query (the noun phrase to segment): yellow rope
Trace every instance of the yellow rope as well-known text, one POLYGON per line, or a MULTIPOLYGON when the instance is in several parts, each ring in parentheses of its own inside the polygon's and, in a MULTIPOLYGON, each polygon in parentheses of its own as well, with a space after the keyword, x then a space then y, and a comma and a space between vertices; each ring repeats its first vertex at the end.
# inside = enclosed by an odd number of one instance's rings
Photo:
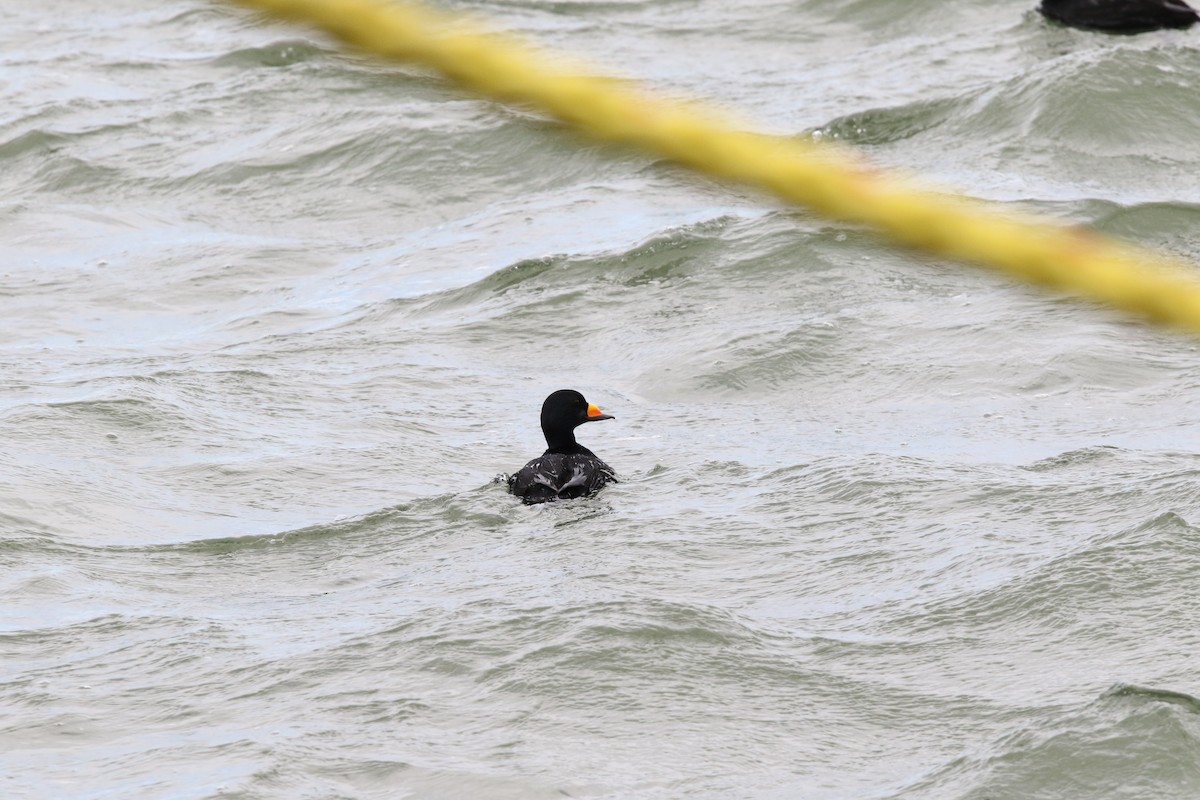
POLYGON ((460 18, 410 2, 387 3, 380 0, 237 0, 275 15, 315 23, 353 46, 388 58, 423 65, 484 96, 537 108, 596 137, 641 147, 705 173, 759 187, 834 219, 866 224, 902 243, 942 256, 988 265, 1032 282, 1074 291, 1161 322, 1200 332, 1200 282, 1191 266, 1091 231, 989 210, 980 203, 913 187, 870 167, 842 148, 748 132, 710 109, 658 99, 614 79, 582 75, 562 61, 496 34, 483 33, 460 18))

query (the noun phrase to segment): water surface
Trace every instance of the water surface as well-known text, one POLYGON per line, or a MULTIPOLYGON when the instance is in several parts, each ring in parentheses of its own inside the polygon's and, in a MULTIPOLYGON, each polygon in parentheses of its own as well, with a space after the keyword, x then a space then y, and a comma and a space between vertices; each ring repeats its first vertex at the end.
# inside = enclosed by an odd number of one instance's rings
MULTIPOLYGON (((1200 603, 1191 587, 1200 562, 1197 343, 1105 310, 916 253, 639 154, 585 141, 530 113, 468 98, 429 74, 344 54, 320 34, 199 0, 118 0, 93 9, 58 0, 1 9, 0 226, 0 427, 0 795, 17 798, 752 798, 1000 800, 1200 797, 1200 603), (541 451, 536 412, 546 393, 575 387, 617 418, 580 433, 625 479, 591 500, 526 509, 492 480, 541 451)), ((709 96, 774 133, 831 137, 946 187, 1098 228, 1200 261, 1197 32, 1114 37, 1049 27, 1024 3, 649 0, 605 3, 482 0, 454 5, 675 96, 709 96)))

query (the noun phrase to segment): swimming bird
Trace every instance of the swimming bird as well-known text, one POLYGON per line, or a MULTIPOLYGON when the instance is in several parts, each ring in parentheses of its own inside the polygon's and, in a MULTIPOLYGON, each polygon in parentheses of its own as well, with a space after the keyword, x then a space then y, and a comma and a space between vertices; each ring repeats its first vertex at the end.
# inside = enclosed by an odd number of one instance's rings
POLYGON ((527 504, 533 504, 590 495, 607 483, 617 481, 615 471, 588 449, 577 443, 573 430, 580 424, 614 418, 586 400, 578 391, 565 389, 552 392, 543 403, 540 420, 548 448, 541 456, 532 460, 508 478, 509 491, 527 504))
POLYGON ((1165 28, 1186 28, 1200 20, 1200 15, 1183 0, 1042 0, 1038 10, 1047 18, 1072 27, 1118 33, 1140 33, 1165 28))

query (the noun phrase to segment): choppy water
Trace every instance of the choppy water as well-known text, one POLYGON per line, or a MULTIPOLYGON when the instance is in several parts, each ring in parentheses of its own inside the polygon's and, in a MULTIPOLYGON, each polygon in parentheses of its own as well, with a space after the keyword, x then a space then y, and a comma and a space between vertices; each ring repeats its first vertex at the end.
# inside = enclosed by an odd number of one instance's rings
MULTIPOLYGON (((989 800, 1200 797, 1200 476, 1197 342, 987 274, 926 258, 642 156, 582 141, 533 115, 468 99, 424 74, 342 55, 320 36, 200 0, 53 1, 0 7, 0 254, 0 795, 9 798, 855 798, 989 800), (541 451, 536 415, 543 396, 573 386, 618 418, 580 433, 626 480, 591 500, 523 508, 491 480, 541 451)), ((481 0, 459 6, 679 95, 704 95, 748 111, 766 131, 840 137, 888 163, 982 196, 1098 226, 1200 260, 1200 32, 1111 37, 1047 27, 1024 0, 946 4, 937 0, 565 2, 481 0)))

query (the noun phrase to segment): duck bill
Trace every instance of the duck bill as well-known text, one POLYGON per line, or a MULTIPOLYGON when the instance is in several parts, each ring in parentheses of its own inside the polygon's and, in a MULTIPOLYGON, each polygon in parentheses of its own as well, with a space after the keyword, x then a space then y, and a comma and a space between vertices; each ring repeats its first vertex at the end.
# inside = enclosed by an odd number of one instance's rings
POLYGON ((602 412, 596 404, 589 404, 587 411, 587 422, 611 419, 616 419, 613 416, 602 412))

